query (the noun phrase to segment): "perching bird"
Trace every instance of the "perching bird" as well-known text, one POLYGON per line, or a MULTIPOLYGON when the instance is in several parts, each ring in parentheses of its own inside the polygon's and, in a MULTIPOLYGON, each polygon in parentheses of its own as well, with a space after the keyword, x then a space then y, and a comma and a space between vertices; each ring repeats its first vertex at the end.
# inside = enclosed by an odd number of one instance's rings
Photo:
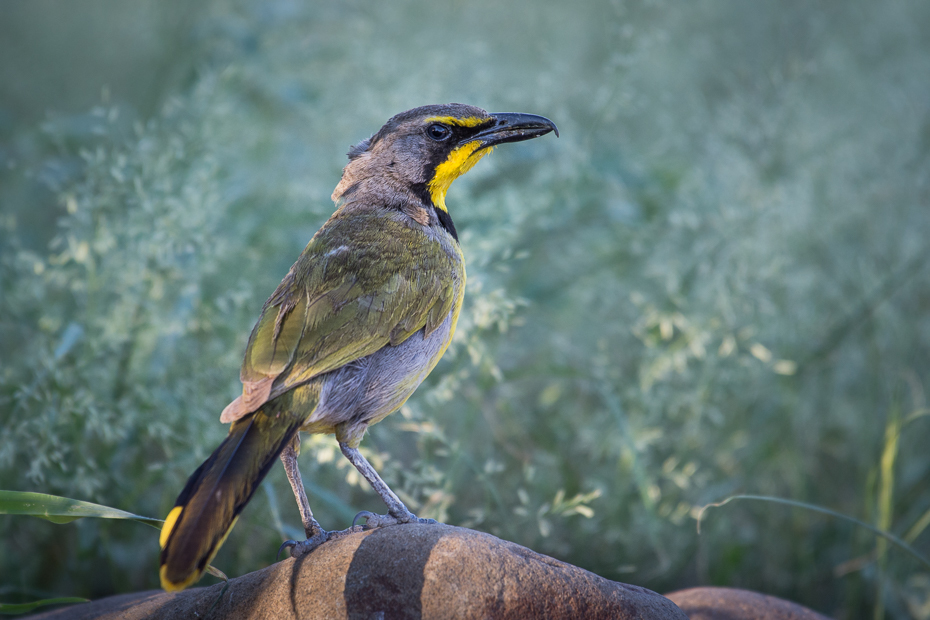
POLYGON ((188 479, 161 531, 160 581, 165 590, 181 590, 199 579, 272 464, 280 456, 297 501, 308 540, 293 545, 292 554, 304 554, 330 537, 313 518, 298 470, 299 432, 334 433, 343 454, 380 495, 389 510, 385 516, 365 512, 366 528, 419 521, 382 480, 357 448, 368 427, 400 408, 438 362, 452 339, 465 291, 464 258, 444 198, 451 183, 499 144, 527 140, 558 130, 550 120, 529 114, 491 114, 470 105, 452 104, 419 107, 394 116, 377 133, 350 149, 342 178, 331 196, 338 208, 309 243, 265 305, 249 339, 241 370, 243 393, 223 410, 220 421, 232 424, 227 438, 188 479))

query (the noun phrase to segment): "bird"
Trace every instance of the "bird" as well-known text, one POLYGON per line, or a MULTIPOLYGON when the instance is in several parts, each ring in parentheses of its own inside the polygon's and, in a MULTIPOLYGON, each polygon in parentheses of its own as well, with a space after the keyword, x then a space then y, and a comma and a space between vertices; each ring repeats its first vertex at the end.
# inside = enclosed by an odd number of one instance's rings
POLYGON ((341 451, 386 503, 387 514, 359 513, 367 529, 405 523, 436 523, 414 516, 357 449, 368 427, 400 408, 440 360, 452 340, 466 289, 465 259, 445 200, 450 184, 500 144, 532 139, 559 130, 546 117, 519 113, 491 113, 470 105, 454 103, 418 107, 393 116, 374 134, 349 149, 347 164, 331 197, 337 209, 312 238, 264 306, 248 340, 240 373, 243 392, 222 411, 221 422, 231 424, 227 437, 188 479, 160 530, 160 582, 165 591, 180 591, 200 579, 271 466, 280 458, 297 502, 307 539, 301 542, 287 541, 293 557, 309 552, 336 534, 323 530, 312 514, 298 468, 299 432, 334 434, 341 451))

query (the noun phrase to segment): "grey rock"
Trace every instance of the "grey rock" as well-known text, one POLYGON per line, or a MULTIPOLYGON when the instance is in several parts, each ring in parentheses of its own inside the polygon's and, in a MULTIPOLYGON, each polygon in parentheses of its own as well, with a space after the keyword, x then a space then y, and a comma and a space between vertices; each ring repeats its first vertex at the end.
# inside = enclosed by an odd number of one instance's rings
POLYGON ((794 603, 772 596, 745 590, 715 587, 700 587, 675 592, 665 595, 676 603, 687 615, 690 620, 829 620, 827 617, 794 603))
POLYGON ((172 593, 153 591, 111 597, 38 615, 46 620, 197 618, 354 619, 445 618, 480 619, 489 618, 571 618, 631 620, 686 620, 685 614, 669 600, 644 588, 610 581, 584 570, 483 533, 445 525, 406 524, 352 534, 326 543, 300 559, 289 559, 232 580, 222 597, 223 584, 172 593))

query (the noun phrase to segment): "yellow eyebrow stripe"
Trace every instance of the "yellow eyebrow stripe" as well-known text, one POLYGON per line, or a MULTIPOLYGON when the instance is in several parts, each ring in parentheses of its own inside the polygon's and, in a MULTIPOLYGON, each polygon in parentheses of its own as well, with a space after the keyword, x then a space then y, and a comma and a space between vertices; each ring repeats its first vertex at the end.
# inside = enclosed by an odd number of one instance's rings
POLYGON ((461 118, 450 116, 436 116, 425 119, 424 123, 432 123, 436 122, 463 127, 475 127, 486 123, 490 121, 491 117, 469 117, 461 118))

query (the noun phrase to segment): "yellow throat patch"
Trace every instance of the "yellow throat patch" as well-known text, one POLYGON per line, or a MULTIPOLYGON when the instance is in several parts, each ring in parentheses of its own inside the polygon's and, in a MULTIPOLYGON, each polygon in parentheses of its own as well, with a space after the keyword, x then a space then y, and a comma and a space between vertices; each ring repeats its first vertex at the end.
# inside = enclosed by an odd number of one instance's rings
POLYGON ((490 152, 493 148, 483 148, 480 141, 476 140, 463 144, 452 151, 444 162, 437 166, 432 179, 428 184, 428 190, 434 206, 446 212, 445 196, 452 182, 457 178, 469 170, 484 156, 490 152))

